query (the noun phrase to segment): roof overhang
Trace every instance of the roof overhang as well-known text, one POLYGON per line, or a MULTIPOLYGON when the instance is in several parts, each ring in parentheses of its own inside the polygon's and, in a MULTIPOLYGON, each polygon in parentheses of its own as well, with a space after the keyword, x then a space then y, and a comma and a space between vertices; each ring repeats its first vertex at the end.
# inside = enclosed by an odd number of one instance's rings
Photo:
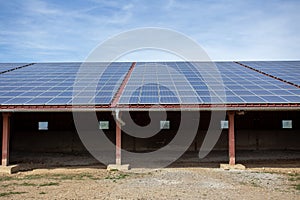
POLYGON ((116 110, 123 111, 228 111, 226 110, 238 111, 242 110, 247 111, 300 111, 300 103, 296 104, 291 104, 212 104, 190 105, 146 105, 119 105, 115 107, 111 107, 110 105, 54 105, 56 106, 50 105, 0 105, 0 112, 89 112, 93 111, 102 112, 111 112, 116 110))

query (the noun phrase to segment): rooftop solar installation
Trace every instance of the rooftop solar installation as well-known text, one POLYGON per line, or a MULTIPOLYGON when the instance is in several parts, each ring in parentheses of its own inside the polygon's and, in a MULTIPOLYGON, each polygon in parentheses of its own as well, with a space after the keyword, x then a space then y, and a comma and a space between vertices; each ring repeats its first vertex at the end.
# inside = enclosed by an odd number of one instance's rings
POLYGON ((201 63, 175 62, 171 62, 157 63, 137 63, 125 88, 120 99, 119 104, 225 104, 270 103, 300 103, 300 90, 296 87, 270 77, 259 73, 232 62, 201 63))
POLYGON ((241 62, 241 63, 260 71, 265 73, 276 77, 286 81, 297 85, 300 86, 300 61, 250 61, 246 62, 241 62))
MULTIPOLYGON (((117 105, 151 105, 156 104, 171 105, 190 104, 188 105, 233 104, 281 104, 300 103, 300 89, 295 86, 250 69, 233 62, 218 62, 214 63, 202 62, 142 62, 138 63, 131 69, 131 63, 121 62, 113 62, 108 67, 108 63, 87 63, 82 66, 82 63, 40 63, 28 65, 0 74, 0 105, 46 105, 50 106, 61 105, 112 105, 113 100, 117 102, 117 105), (121 85, 125 85, 124 89, 120 89, 121 85), (115 98, 118 93, 119 99, 115 98)), ((296 65, 293 65, 289 76, 299 76, 297 69, 294 69, 296 65)), ((299 62, 287 62, 287 66, 299 62)), ((265 62, 266 66, 270 65, 274 62, 265 62)), ((285 65, 286 61, 281 64, 285 65)), ((9 66, 17 66, 13 64, 9 66)))
POLYGON ((22 66, 26 65, 26 63, 0 63, 0 73, 4 73, 11 70, 15 69, 22 66))
POLYGON ((129 63, 112 63, 107 67, 108 63, 100 63, 86 64, 81 72, 80 70, 81 63, 40 63, 8 72, 9 73, 0 74, 0 105, 72 105, 75 101, 75 104, 110 104, 110 103, 121 83, 131 64, 129 63))

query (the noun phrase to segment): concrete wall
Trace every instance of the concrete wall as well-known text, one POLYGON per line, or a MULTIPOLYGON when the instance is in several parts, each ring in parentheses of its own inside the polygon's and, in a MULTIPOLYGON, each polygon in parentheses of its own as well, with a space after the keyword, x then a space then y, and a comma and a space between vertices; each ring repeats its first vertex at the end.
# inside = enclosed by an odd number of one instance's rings
MULTIPOLYGON (((14 113, 11 119, 11 151, 42 152, 86 152, 85 148, 81 142, 77 133, 74 125, 72 113, 14 113), (38 131, 38 121, 49 121, 49 131, 38 131)), ((236 116, 236 150, 257 150, 262 149, 283 150, 287 149, 300 150, 300 121, 299 112, 249 112, 242 116, 236 116), (293 129, 287 130, 281 128, 281 119, 289 119, 293 120, 293 129)), ((153 151, 166 145, 175 137, 180 121, 180 113, 176 112, 169 112, 166 118, 171 121, 171 129, 159 131, 155 136, 148 138, 136 138, 123 133, 122 138, 122 142, 123 148, 132 151, 153 151)), ((196 137, 189 149, 191 151, 199 150, 206 134, 210 116, 210 112, 201 112, 200 122, 198 132, 196 137)), ((113 143, 115 140, 115 125, 113 117, 109 112, 97 113, 99 120, 110 120, 110 130, 104 132, 113 143)), ((135 122, 142 126, 145 126, 151 121, 147 112, 130 113, 135 122)), ((228 131, 224 129, 214 149, 217 150, 226 150, 228 147, 228 131)), ((186 127, 185 133, 189 135, 189 127, 186 127)), ((153 122, 159 125, 160 118, 157 118, 157 122, 153 122)))

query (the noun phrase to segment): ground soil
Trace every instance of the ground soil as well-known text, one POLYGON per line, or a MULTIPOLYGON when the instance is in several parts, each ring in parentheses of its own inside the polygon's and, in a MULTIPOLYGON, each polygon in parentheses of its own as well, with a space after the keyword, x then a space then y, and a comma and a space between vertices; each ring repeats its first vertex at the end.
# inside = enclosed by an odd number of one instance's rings
POLYGON ((291 173, 286 171, 282 172, 276 168, 276 174, 269 168, 270 172, 252 169, 244 170, 224 170, 216 168, 167 168, 155 170, 143 169, 133 169, 127 172, 111 171, 95 167, 73 168, 39 169, 10 175, 0 175, 0 199, 290 199, 300 199, 300 191, 294 186, 299 185, 300 173, 299 168, 290 169, 291 173))
POLYGON ((78 157, 76 163, 73 156, 63 155, 59 157, 56 155, 48 154, 41 157, 44 159, 34 159, 34 156, 30 156, 31 160, 21 162, 21 172, 12 175, 0 174, 0 199, 141 199, 234 199, 300 199, 300 160, 296 159, 282 160, 283 159, 259 160, 256 161, 250 160, 241 163, 246 165, 247 170, 227 170, 219 169, 219 162, 194 162, 189 156, 176 162, 167 168, 159 169, 134 168, 126 172, 114 171, 107 171, 104 165, 100 165, 92 159, 84 156, 78 157), (83 166, 79 160, 83 161, 87 165, 83 166))

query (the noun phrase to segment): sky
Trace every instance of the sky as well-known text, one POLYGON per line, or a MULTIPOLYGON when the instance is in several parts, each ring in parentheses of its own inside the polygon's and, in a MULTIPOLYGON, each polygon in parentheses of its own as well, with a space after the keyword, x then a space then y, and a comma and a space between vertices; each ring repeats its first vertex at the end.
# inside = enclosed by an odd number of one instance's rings
MULTIPOLYGON (((300 0, 268 0, 264 1, 258 0, 161 0, 106 0, 48 0, 0 0, 0 62, 59 62, 84 61, 97 46, 117 34, 137 28, 154 27, 171 29, 185 35, 198 43, 205 51, 212 60, 220 61, 237 60, 300 60, 300 0)), ((156 51, 136 52, 123 57, 121 61, 135 61, 168 60, 176 59, 173 55, 156 51)))

